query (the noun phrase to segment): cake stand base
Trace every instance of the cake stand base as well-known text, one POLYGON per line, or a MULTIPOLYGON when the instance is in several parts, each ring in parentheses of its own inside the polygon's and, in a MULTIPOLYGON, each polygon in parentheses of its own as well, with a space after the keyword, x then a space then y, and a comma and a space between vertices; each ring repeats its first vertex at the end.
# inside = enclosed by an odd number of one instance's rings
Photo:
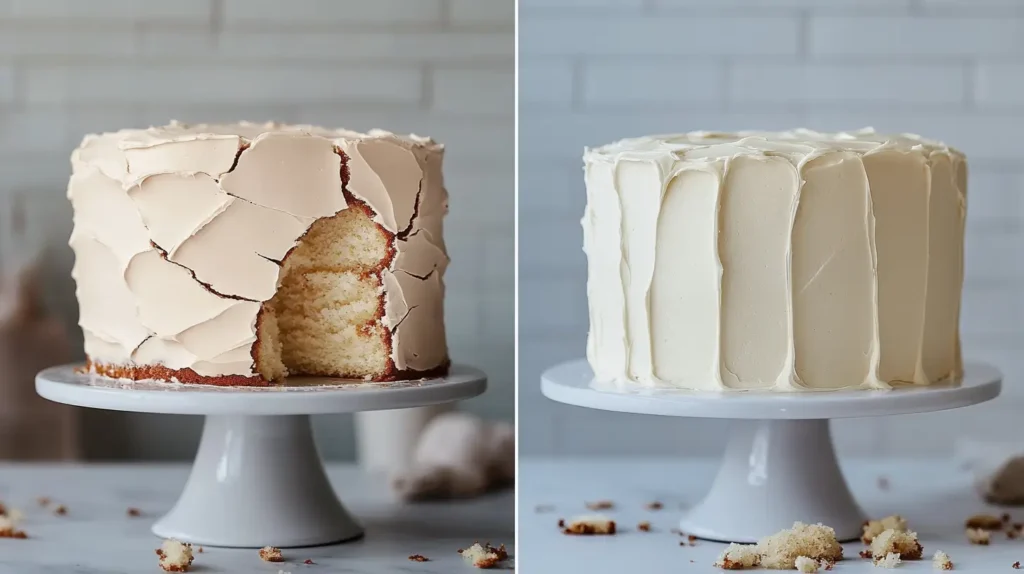
POLYGON ((309 546, 334 543, 361 537, 363 530, 337 498, 326 475, 316 448, 309 415, 286 416, 210 416, 206 418, 198 452, 183 493, 171 511, 152 526, 155 535, 211 546, 246 547, 276 546, 281 547, 309 546))
POLYGON ((199 545, 246 548, 315 546, 352 540, 363 536, 363 529, 338 499, 326 475, 313 436, 309 414, 336 413, 422 406, 469 398, 481 394, 486 389, 486 376, 476 369, 455 365, 446 378, 392 383, 343 382, 332 379, 305 377, 288 379, 288 385, 262 388, 221 387, 113 380, 79 373, 71 365, 44 370, 36 377, 37 392, 46 399, 79 406, 139 412, 206 415, 201 441, 191 473, 179 499, 171 511, 152 526, 153 534, 199 545))
POLYGON ((865 516, 856 503, 840 471, 833 448, 828 420, 755 420, 735 422, 719 471, 710 491, 701 502, 686 513, 680 523, 680 530, 704 539, 726 542, 753 543, 766 534, 789 528, 797 521, 821 522, 834 528, 839 541, 852 540, 860 537, 865 516))
POLYGON ((858 539, 865 516, 857 505, 841 473, 833 447, 828 419, 879 416, 936 411, 967 406, 995 398, 1001 390, 1001 374, 994 368, 979 364, 967 364, 962 384, 905 387, 882 391, 845 391, 786 394, 763 392, 708 393, 674 389, 630 388, 595 383, 587 361, 576 360, 553 367, 542 375, 542 393, 555 401, 594 409, 667 416, 735 419, 718 475, 705 498, 684 514, 679 529, 704 539, 723 542, 749 543, 792 526, 794 522, 821 523, 834 528, 839 541, 858 539))

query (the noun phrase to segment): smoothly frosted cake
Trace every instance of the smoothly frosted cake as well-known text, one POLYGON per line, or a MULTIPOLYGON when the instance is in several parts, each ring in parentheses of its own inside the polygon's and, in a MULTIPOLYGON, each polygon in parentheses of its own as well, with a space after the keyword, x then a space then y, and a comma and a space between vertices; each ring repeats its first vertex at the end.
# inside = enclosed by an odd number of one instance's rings
POLYGON ((898 383, 927 384, 959 378, 962 371, 958 324, 962 284, 967 167, 965 155, 943 144, 911 135, 881 135, 869 129, 850 133, 784 132, 698 133, 630 139, 584 152, 588 204, 583 218, 584 248, 589 261, 588 288, 590 323, 587 356, 598 380, 714 391, 749 389, 796 391, 887 388, 898 383))
POLYGON ((69 242, 75 253, 74 271, 89 370, 106 376, 226 385, 262 385, 292 375, 316 375, 375 380, 414 378, 445 373, 448 363, 443 317, 443 276, 448 260, 442 237, 442 220, 448 209, 441 168, 443 147, 428 139, 376 131, 365 134, 314 127, 270 124, 172 125, 87 136, 72 156, 73 174, 67 191, 74 208, 74 229, 69 242))

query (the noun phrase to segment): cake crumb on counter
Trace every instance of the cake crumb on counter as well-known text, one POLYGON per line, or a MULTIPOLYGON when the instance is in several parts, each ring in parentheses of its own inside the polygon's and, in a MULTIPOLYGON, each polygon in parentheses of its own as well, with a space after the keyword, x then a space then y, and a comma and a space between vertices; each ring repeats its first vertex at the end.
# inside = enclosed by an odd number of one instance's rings
POLYGON ((174 539, 169 539, 164 541, 161 547, 155 551, 159 558, 159 565, 162 570, 169 572, 188 572, 193 560, 192 545, 188 543, 183 543, 174 539))
POLYGON ((476 568, 485 569, 491 569, 508 559, 508 554, 503 544, 496 548, 487 543, 482 545, 478 542, 467 549, 461 549, 457 551, 466 561, 476 568))
POLYGON ((940 550, 934 554, 932 562, 933 562, 933 568, 937 570, 953 570, 954 564, 946 553, 940 550))
POLYGON ((863 543, 870 544, 875 537, 886 530, 906 531, 908 527, 907 522, 901 515, 891 515, 878 520, 869 520, 864 524, 861 539, 863 543))
POLYGON ((280 549, 276 547, 266 546, 261 548, 258 553, 261 560, 268 562, 283 562, 284 560, 280 549))
POLYGON ((990 545, 990 531, 977 528, 968 528, 964 531, 969 542, 974 545, 990 545))
POLYGON ((726 548, 713 565, 714 566, 726 570, 733 570, 750 569, 755 568, 761 564, 761 555, 756 544, 740 544, 732 543, 726 548))
POLYGON ((870 546, 870 552, 873 559, 876 563, 887 558, 888 554, 897 554, 901 559, 910 560, 917 560, 922 557, 923 549, 915 532, 889 529, 875 537, 870 546))
POLYGON ((577 517, 567 522, 562 521, 563 533, 571 535, 614 535, 616 532, 616 522, 602 515, 593 515, 591 516, 583 516, 577 517))

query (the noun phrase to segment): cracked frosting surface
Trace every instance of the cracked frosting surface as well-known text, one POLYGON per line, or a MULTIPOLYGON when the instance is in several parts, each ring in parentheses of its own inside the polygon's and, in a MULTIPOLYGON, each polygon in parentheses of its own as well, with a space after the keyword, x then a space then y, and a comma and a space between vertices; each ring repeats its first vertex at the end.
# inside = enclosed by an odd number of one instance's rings
POLYGON ((959 318, 962 285, 967 166, 964 154, 948 146, 910 134, 886 135, 869 130, 825 134, 813 131, 716 133, 704 132, 628 139, 584 152, 588 203, 582 221, 588 265, 589 333, 586 353, 598 381, 719 391, 754 389, 785 391, 888 388, 895 384, 928 384, 961 377, 959 318))
POLYGON ((442 237, 442 220, 447 210, 447 195, 441 174, 443 147, 429 139, 374 130, 366 134, 318 127, 244 123, 227 125, 181 124, 87 136, 72 155, 73 172, 67 192, 74 208, 74 228, 69 242, 76 256, 73 270, 87 355, 93 360, 116 365, 162 365, 172 369, 191 369, 201 376, 257 376, 251 351, 257 336, 257 314, 278 289, 282 261, 315 221, 348 208, 342 182, 343 154, 347 158, 348 192, 371 208, 376 223, 393 235, 394 259, 381 273, 385 312, 380 320, 391 332, 391 358, 396 370, 428 371, 448 360, 443 327, 443 275, 448 259, 442 237))

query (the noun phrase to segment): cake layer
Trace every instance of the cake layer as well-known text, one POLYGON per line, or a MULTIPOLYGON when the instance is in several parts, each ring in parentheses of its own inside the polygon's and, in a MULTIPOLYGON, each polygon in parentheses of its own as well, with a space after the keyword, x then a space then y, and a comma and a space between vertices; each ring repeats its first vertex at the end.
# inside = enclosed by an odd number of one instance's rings
POLYGON ((274 124, 172 125, 88 136, 72 156, 73 174, 67 191, 75 211, 71 245, 76 255, 74 270, 87 355, 97 370, 120 376, 172 377, 191 382, 242 384, 280 379, 283 375, 340 373, 362 378, 383 379, 438 372, 448 364, 443 323, 411 321, 388 310, 407 305, 409 315, 426 312, 406 304, 408 300, 423 301, 424 310, 443 308, 443 273, 448 261, 442 237, 442 220, 448 208, 441 170, 443 147, 428 139, 376 131, 366 133, 274 124), (310 296, 346 291, 350 277, 357 277, 359 301, 302 300, 299 290, 277 302, 281 287, 303 281, 320 281, 310 296), (306 356, 331 356, 327 370, 308 360, 306 356), (400 283, 390 280, 397 272, 417 279, 400 283), (308 333, 334 334, 324 339, 307 338, 308 333), (354 338, 339 333, 356 324, 354 338))
POLYGON ((633 139, 585 151, 588 202, 583 221, 591 326, 586 353, 598 379, 709 390, 765 389, 787 391, 888 387, 895 383, 928 384, 960 376, 961 367, 958 325, 962 284, 966 180, 966 158, 953 148, 912 135, 880 135, 871 130, 832 134, 798 130, 790 132, 695 133, 633 139))

